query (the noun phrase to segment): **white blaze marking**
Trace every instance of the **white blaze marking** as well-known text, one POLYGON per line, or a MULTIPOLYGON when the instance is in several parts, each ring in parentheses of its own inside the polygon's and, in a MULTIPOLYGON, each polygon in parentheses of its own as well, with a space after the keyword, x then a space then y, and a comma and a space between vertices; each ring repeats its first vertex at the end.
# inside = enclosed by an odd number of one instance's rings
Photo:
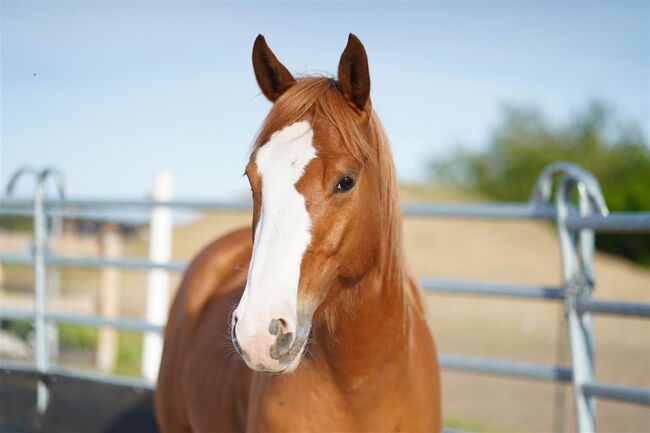
POLYGON ((303 175, 305 167, 317 154, 312 144, 313 132, 307 121, 300 121, 286 127, 272 135, 269 141, 258 149, 255 161, 262 181, 262 200, 259 219, 255 231, 255 237, 247 284, 237 310, 238 317, 237 336, 242 339, 267 334, 270 319, 286 319, 294 332, 297 324, 297 294, 302 258, 311 240, 311 220, 306 208, 304 197, 297 191, 295 185, 303 175))

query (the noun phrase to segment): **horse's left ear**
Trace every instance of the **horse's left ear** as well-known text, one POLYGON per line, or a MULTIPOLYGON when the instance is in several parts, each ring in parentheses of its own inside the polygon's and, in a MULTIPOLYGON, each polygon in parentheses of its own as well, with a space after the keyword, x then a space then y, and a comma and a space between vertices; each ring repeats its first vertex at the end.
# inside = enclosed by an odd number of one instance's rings
POLYGON ((346 98, 360 110, 364 110, 369 100, 370 88, 370 81, 367 56, 363 44, 354 34, 350 33, 347 45, 341 57, 338 68, 338 79, 342 91, 346 98))

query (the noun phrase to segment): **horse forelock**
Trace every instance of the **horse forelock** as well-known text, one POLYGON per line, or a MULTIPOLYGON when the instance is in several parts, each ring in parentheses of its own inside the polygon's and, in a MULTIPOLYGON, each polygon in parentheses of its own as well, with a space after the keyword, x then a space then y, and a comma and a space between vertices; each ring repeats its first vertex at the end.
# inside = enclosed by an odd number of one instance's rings
POLYGON ((367 138, 359 128, 354 119, 357 114, 347 102, 339 89, 337 81, 333 78, 321 76, 302 77, 276 101, 261 127, 254 142, 253 151, 267 143, 272 135, 287 126, 302 120, 307 120, 311 124, 321 121, 326 122, 337 131, 341 138, 341 143, 347 153, 359 161, 364 162, 373 157, 373 143, 369 143, 367 138))

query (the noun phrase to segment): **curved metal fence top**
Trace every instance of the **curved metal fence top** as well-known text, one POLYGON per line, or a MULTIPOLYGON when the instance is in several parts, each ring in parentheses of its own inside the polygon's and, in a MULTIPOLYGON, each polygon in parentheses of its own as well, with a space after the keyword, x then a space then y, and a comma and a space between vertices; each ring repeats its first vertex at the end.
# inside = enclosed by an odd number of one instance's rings
POLYGON ((605 216, 609 213, 599 182, 593 175, 578 165, 570 162, 560 161, 547 166, 538 177, 534 186, 529 200, 531 204, 536 205, 548 204, 551 200, 553 181, 554 177, 559 174, 563 175, 563 182, 572 183, 578 185, 584 185, 590 202, 598 213, 605 216))
POLYGON ((13 196, 15 190, 19 180, 27 175, 31 175, 37 184, 44 185, 47 180, 51 178, 54 179, 55 185, 60 199, 64 199, 67 197, 65 183, 65 178, 59 170, 53 167, 47 167, 39 171, 31 167, 21 167, 14 173, 8 182, 5 191, 5 195, 9 197, 13 196))

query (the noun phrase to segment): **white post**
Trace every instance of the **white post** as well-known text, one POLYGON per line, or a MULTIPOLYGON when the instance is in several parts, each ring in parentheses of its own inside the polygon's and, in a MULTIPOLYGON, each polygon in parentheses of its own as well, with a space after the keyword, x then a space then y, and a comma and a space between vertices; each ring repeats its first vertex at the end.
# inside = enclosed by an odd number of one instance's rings
MULTIPOLYGON (((121 269, 107 265, 101 269, 98 303, 98 312, 101 317, 112 319, 119 317, 121 269)), ((96 365, 100 372, 110 374, 114 369, 117 358, 119 334, 115 328, 108 326, 103 326, 98 328, 98 335, 96 355, 96 365)), ((122 258, 123 252, 123 241, 118 224, 105 223, 101 225, 100 242, 104 258, 114 260, 122 258)))
MULTIPOLYGON (((150 227, 150 248, 149 257, 152 262, 160 264, 169 263, 171 256, 172 234, 172 215, 169 207, 157 206, 152 209, 150 227)), ((163 326, 166 322, 169 305, 170 275, 167 270, 159 269, 154 269, 148 272, 148 284, 145 316, 148 322, 163 326)), ((141 370, 145 380, 155 383, 157 379, 163 344, 162 336, 154 332, 145 332, 144 337, 141 370)), ((169 172, 162 172, 157 175, 152 199, 159 201, 169 201, 172 195, 173 177, 169 172)))

